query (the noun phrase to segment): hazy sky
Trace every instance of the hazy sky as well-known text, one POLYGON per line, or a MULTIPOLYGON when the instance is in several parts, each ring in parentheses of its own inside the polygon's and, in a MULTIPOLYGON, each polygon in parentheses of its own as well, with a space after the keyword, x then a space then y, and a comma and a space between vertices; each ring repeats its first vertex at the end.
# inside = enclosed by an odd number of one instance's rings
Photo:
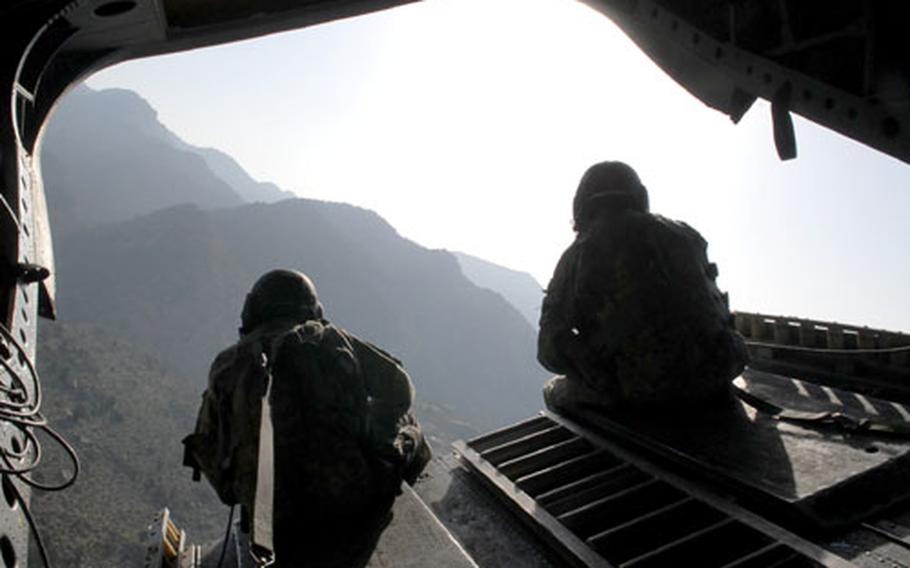
POLYGON ((136 90, 158 110, 160 121, 190 143, 230 152, 256 179, 271 181, 302 196, 347 202, 377 210, 406 237, 426 246, 464 251, 532 274, 545 286, 559 255, 571 240, 571 202, 579 177, 590 163, 617 158, 634 166, 651 193, 652 211, 687 221, 704 235, 735 309, 835 320, 910 331, 910 264, 905 253, 910 242, 910 167, 804 120, 795 120, 800 158, 782 164, 774 151, 768 104, 758 102, 738 125, 704 105, 671 80, 605 17, 571 0, 431 0, 376 14, 241 43, 121 64, 89 79, 93 88, 120 87, 136 90))

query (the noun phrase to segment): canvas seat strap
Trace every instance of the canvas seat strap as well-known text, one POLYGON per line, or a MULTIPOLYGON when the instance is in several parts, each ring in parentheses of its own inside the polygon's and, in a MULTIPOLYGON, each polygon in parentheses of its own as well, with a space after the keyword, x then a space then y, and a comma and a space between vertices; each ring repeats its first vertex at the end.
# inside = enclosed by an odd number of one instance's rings
POLYGON ((261 359, 266 370, 267 382, 265 392, 261 400, 261 407, 258 450, 258 460, 252 524, 250 553, 257 566, 271 566, 275 561, 273 538, 274 471, 274 443, 270 401, 270 394, 273 381, 269 362, 263 353, 261 359))

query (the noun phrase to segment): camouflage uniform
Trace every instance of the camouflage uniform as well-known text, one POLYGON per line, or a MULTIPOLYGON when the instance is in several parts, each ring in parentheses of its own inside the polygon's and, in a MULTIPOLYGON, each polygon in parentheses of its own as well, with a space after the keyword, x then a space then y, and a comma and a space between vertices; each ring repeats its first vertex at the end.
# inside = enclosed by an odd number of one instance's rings
POLYGON ((747 357, 743 340, 734 330, 725 295, 715 286, 716 266, 707 260, 705 240, 688 225, 648 213, 645 207, 604 207, 584 223, 572 245, 562 255, 543 301, 538 340, 538 360, 548 369, 569 378, 550 384, 544 394, 551 406, 582 403, 626 408, 679 406, 700 402, 727 392, 730 381, 742 371, 747 357))
POLYGON ((245 333, 236 344, 221 352, 214 360, 194 433, 185 439, 187 464, 203 472, 225 504, 240 504, 247 519, 254 508, 258 458, 258 440, 262 398, 271 372, 272 384, 270 395, 274 445, 275 503, 274 507, 275 547, 280 566, 346 566, 359 551, 358 543, 386 516, 402 480, 413 483, 430 458, 430 450, 410 409, 415 395, 411 381, 398 360, 376 346, 355 337, 323 319, 271 318, 245 333), (308 381, 299 378, 307 376, 320 378, 308 381), (272 358, 269 369, 262 363, 272 358))

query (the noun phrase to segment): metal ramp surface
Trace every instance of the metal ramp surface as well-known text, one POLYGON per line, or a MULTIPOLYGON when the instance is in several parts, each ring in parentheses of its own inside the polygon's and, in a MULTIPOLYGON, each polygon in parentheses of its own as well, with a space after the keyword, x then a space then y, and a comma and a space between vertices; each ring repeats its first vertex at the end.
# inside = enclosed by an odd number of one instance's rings
MULTIPOLYGON (((366 563, 356 562, 356 566, 364 568, 478 568, 478 566, 409 485, 402 483, 402 492, 395 501, 390 522, 379 534, 366 563)), ((155 518, 148 531, 146 553, 142 567, 150 568, 255 568, 256 564, 251 557, 249 533, 242 532, 240 518, 234 518, 226 547, 223 538, 203 545, 189 544, 184 531, 179 529, 171 520, 169 511, 166 507, 155 518)), ((275 568, 290 568, 278 560, 275 568)))
POLYGON ((663 566, 727 567, 731 568, 845 566, 852 564, 712 493, 705 488, 645 462, 607 440, 555 414, 547 413, 454 446, 463 459, 498 496, 566 561, 572 566, 641 568, 663 566))
POLYGON ((910 416, 904 404, 749 369, 733 382, 741 395, 706 411, 686 410, 689 414, 667 419, 647 413, 609 413, 595 407, 565 409, 574 421, 608 439, 618 441, 675 472, 698 478, 738 497, 746 507, 795 530, 813 534, 846 530, 910 497, 907 481, 910 471, 910 416), (772 411, 758 411, 755 403, 787 410, 795 419, 778 420, 772 411), (865 431, 863 424, 897 429, 894 433, 865 431))

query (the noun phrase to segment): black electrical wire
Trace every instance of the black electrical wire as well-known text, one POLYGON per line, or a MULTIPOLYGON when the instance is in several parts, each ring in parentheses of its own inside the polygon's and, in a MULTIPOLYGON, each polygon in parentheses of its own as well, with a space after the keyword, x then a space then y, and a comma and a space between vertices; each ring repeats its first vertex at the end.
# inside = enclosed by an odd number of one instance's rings
MULTIPOLYGON (((0 475, 8 475, 35 489, 46 491, 60 491, 70 486, 76 481, 81 469, 76 451, 57 431, 50 427, 40 410, 42 396, 40 379, 33 361, 23 346, 4 325, 0 322, 0 344, 4 352, 0 360, 0 365, 12 384, 0 387, 0 421, 9 425, 13 430, 10 436, 11 448, 0 447, 0 475), (43 451, 35 431, 42 431, 64 449, 73 465, 73 474, 62 483, 55 485, 46 484, 35 480, 27 474, 37 469, 41 463, 43 451), (28 382, 9 362, 13 356, 9 346, 14 347, 20 363, 27 370, 28 382)), ((9 479, 9 483, 28 523, 45 568, 52 567, 37 524, 19 488, 9 479)))
POLYGON ((233 519, 235 509, 235 505, 231 505, 230 509, 227 526, 218 563, 216 568, 222 568, 222 565, 225 558, 228 545, 230 538, 233 519))
MULTIPOLYGON (((73 472, 71 476, 61 484, 55 485, 47 485, 36 481, 22 474, 19 475, 19 479, 35 489, 52 492, 64 490, 72 485, 78 477, 81 470, 81 466, 75 449, 55 430, 46 424, 40 428, 54 439, 67 453, 73 465, 73 472)), ((40 450, 40 444, 36 447, 40 450)))
POLYGON ((7 369, 9 376, 21 386, 23 402, 17 402, 0 400, 0 414, 10 414, 23 417, 33 416, 38 413, 42 399, 41 387, 37 370, 27 351, 6 327, 5 325, 0 325, 0 333, 6 341, 12 343, 19 355, 19 361, 27 367, 33 384, 33 401, 28 401, 28 390, 22 378, 9 365, 6 360, 0 359, 3 366, 7 369), (24 412, 14 412, 22 408, 28 409, 24 412))
POLYGON ((14 483, 8 482, 14 492, 16 500, 20 505, 27 522, 34 536, 36 546, 38 550, 45 568, 51 568, 49 557, 36 522, 29 508, 27 503, 14 483))

